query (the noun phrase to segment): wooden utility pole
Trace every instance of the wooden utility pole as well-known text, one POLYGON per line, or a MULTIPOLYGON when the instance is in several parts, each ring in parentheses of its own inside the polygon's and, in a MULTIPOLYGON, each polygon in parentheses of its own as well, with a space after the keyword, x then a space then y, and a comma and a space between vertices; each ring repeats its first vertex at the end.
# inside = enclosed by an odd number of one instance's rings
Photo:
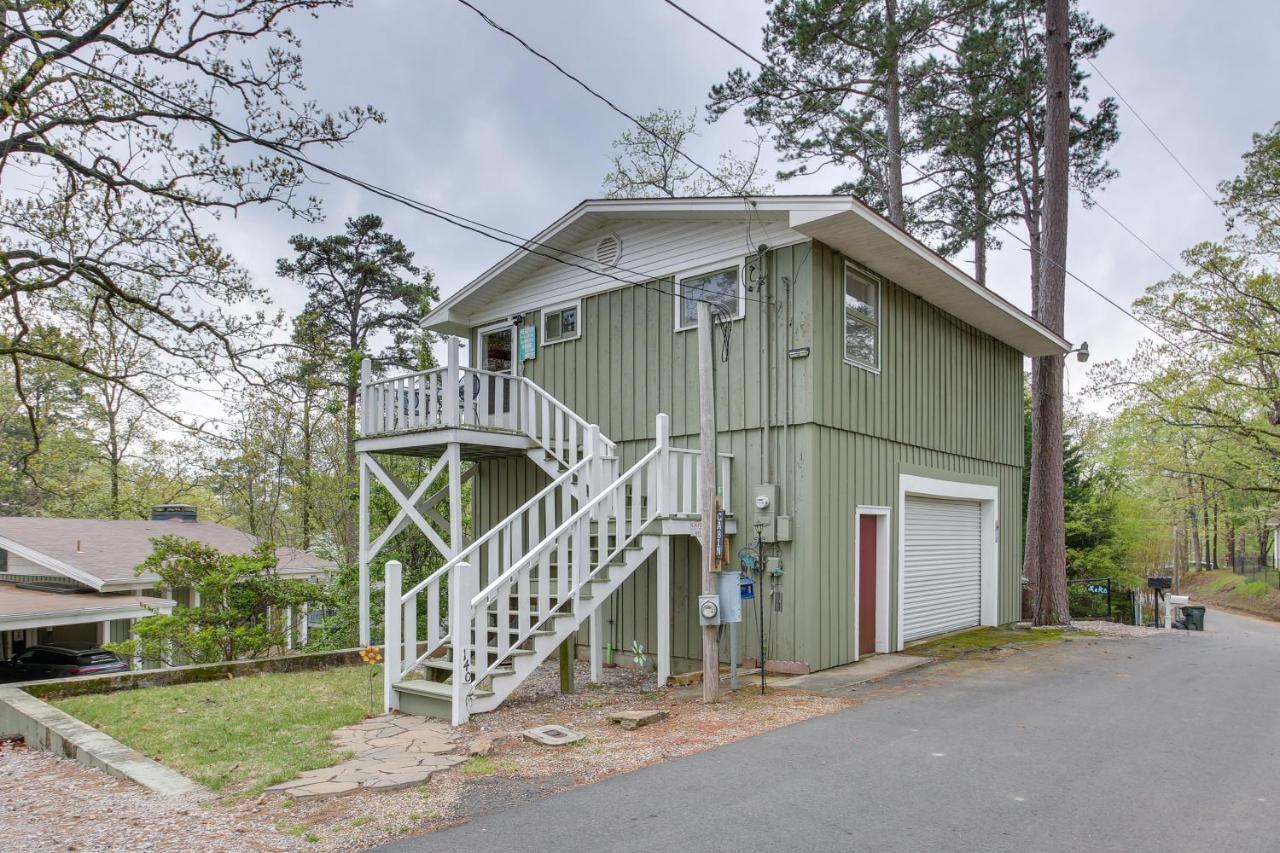
MULTIPOLYGON (((697 304, 700 423, 700 455, 699 459, 701 548, 702 552, 701 579, 702 595, 709 595, 718 592, 715 559, 716 472, 716 428, 715 419, 713 321, 710 303, 700 300, 697 304)), ((703 663, 703 700, 708 703, 717 701, 719 697, 719 628, 714 626, 704 626, 703 631, 702 651, 703 663)))
MULTIPOLYGON (((1026 573, 1032 584, 1032 620, 1035 625, 1060 625, 1069 622, 1066 582, 1063 447, 1063 356, 1054 354, 1032 358, 1032 450, 1027 522, 1026 573)), ((1064 331, 1064 316, 1069 188, 1071 58, 1069 24, 1069 0, 1046 0, 1046 86, 1044 226, 1040 248, 1043 252, 1039 284, 1033 306, 1033 317, 1060 337, 1064 331)))

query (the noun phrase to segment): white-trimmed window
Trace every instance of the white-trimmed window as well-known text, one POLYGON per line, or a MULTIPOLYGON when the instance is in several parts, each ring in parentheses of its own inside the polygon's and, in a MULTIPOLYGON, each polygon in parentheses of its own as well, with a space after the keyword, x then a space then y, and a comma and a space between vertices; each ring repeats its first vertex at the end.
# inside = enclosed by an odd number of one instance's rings
POLYGON ((545 308, 542 313, 543 339, 543 344, 547 345, 576 339, 581 336, 581 305, 580 300, 545 308))
POLYGON ((880 340, 881 290, 879 282, 857 271, 852 265, 845 264, 844 306, 844 359, 847 363, 877 372, 880 367, 880 340))
POLYGON ((699 301, 711 302, 713 317, 716 322, 739 319, 744 316, 745 301, 740 265, 700 273, 679 279, 677 286, 678 290, 676 330, 685 330, 697 326, 697 306, 699 301))

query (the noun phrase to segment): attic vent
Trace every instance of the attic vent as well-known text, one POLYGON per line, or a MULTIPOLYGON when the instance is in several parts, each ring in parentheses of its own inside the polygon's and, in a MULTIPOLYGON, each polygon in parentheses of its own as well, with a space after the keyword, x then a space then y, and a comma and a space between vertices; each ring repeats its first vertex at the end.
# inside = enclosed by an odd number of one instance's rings
POLYGON ((603 266, 615 266, 620 259, 622 246, 620 238, 612 233, 599 238, 595 248, 595 260, 603 266))

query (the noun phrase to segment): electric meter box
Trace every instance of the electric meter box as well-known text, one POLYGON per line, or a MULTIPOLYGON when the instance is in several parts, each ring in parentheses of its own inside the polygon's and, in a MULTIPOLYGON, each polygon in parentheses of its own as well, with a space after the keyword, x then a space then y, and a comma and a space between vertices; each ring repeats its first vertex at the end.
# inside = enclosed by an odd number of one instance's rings
POLYGON ((776 516, 778 505, 778 487, 774 484, 761 484, 754 487, 750 509, 753 527, 760 532, 762 540, 766 542, 773 542, 777 540, 776 525, 776 516))
POLYGON ((738 571, 722 571, 718 573, 718 583, 721 623, 737 623, 742 621, 742 574, 738 571))
POLYGON ((704 627, 713 627, 721 625, 720 600, 718 593, 698 596, 698 610, 700 625, 704 627))

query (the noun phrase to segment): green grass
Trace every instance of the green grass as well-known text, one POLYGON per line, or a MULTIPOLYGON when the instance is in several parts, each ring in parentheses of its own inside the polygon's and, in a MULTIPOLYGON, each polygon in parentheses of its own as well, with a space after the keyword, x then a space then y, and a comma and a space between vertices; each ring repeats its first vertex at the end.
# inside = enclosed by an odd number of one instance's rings
POLYGON ((1236 594, 1254 598, 1261 598, 1267 596, 1271 589, 1270 585, 1265 580, 1257 580, 1243 583, 1233 590, 1236 594))
POLYGON ((458 767, 459 772, 467 775, 480 776, 509 772, 515 769, 514 763, 507 759, 496 759, 484 756, 478 756, 458 767))
POLYGON ((227 680, 71 697, 54 702, 59 708, 215 791, 231 790, 252 796, 270 785, 289 780, 305 770, 330 766, 343 757, 331 748, 327 739, 333 730, 362 720, 369 711, 369 668, 345 667, 318 671, 261 675, 227 680))
POLYGON ((1062 639, 1063 631, 1055 628, 1037 629, 1026 629, 991 627, 984 627, 945 636, 908 646, 905 650, 906 654, 952 659, 1013 644, 1023 645, 1052 643, 1062 639))
POLYGON ((1238 576, 1230 574, 1225 574, 1211 581, 1208 586, 1208 590, 1212 592, 1227 591, 1232 590, 1242 582, 1242 578, 1238 576))

